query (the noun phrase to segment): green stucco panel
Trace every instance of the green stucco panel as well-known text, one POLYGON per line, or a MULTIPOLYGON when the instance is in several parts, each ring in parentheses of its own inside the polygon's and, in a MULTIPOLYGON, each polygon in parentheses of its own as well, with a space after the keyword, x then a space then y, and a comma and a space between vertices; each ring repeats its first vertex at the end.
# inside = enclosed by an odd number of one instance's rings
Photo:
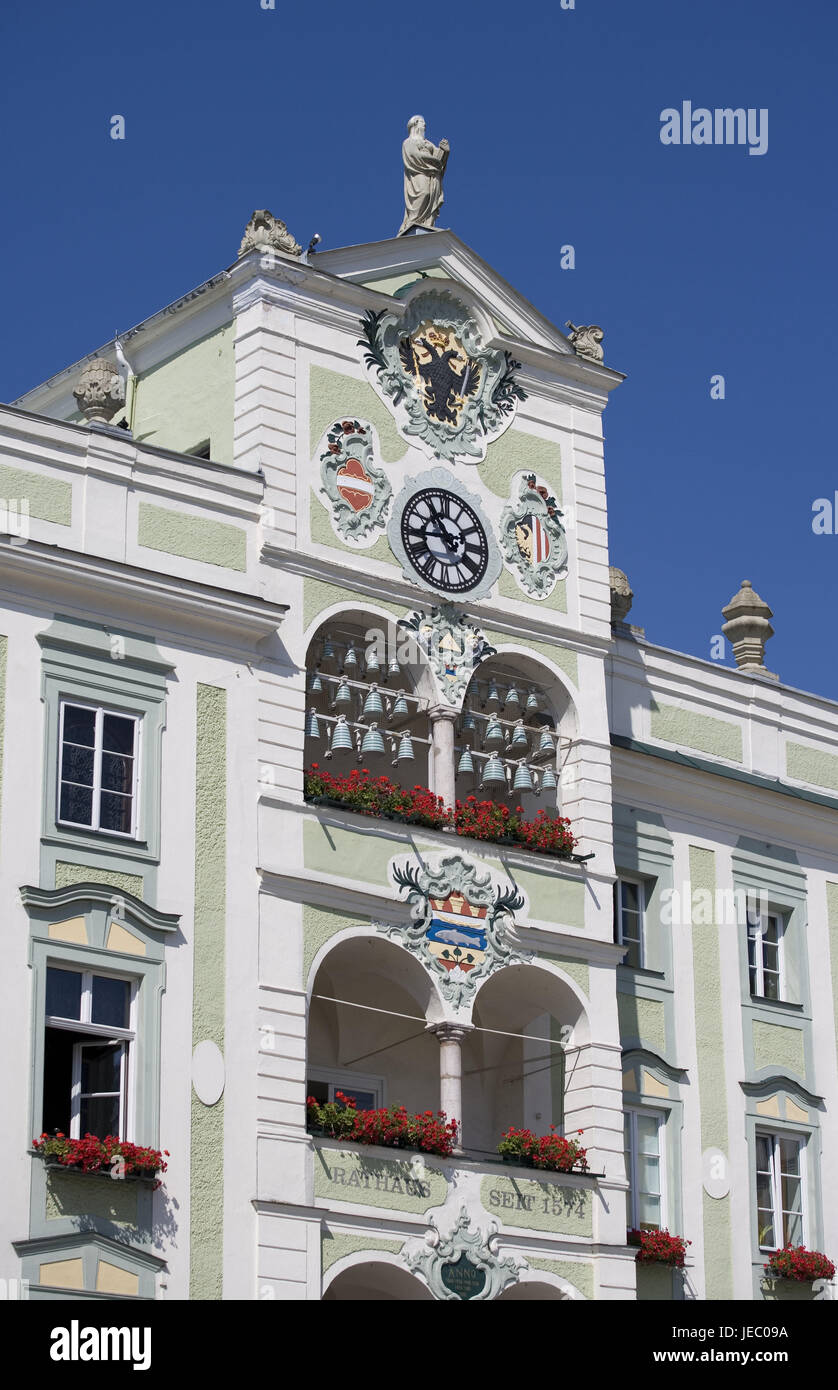
POLYGON ((665 1265, 652 1263, 636 1263, 636 1283, 637 1301, 672 1301, 674 1293, 674 1282, 679 1276, 673 1268, 665 1265))
POLYGON ((593 1213, 592 1194, 588 1189, 561 1186, 550 1182, 509 1176, 500 1172, 496 1175, 484 1177, 481 1183, 480 1196, 483 1205, 502 1226, 555 1232, 561 1234, 591 1237, 593 1230, 593 1213))
POLYGON ((124 872, 93 867, 87 864, 58 861, 55 867, 55 888, 62 888, 76 884, 93 882, 113 887, 119 891, 128 892, 141 899, 143 898, 144 882, 142 876, 124 872))
MULTIPOLYGON (((195 893, 193 959, 193 1047, 205 1040, 213 1041, 223 1053, 225 1036, 225 934, 226 920, 227 692, 222 688, 198 684, 196 698, 195 867, 195 893)), ((222 1295, 224 1095, 212 1106, 203 1105, 193 1090, 191 1095, 190 1244, 190 1299, 221 1299, 222 1295)))
POLYGON ((355 564, 364 565, 369 558, 396 567, 396 562, 385 534, 380 535, 373 545, 363 550, 344 544, 336 535, 330 523, 327 510, 313 494, 310 498, 310 533, 313 542, 351 554, 355 564))
POLYGON ((838 790, 838 756, 817 748, 789 742, 786 747, 786 768, 788 776, 796 780, 832 790, 838 790))
POLYGON ((369 834, 327 823, 310 817, 304 822, 303 833, 304 866, 308 869, 378 884, 388 884, 387 868, 391 858, 398 848, 398 844, 376 832, 373 827, 369 834))
POLYGON ((585 929, 584 902, 585 893, 584 884, 579 880, 566 879, 553 872, 542 872, 537 869, 524 869, 516 867, 513 874, 516 885, 527 895, 530 915, 536 920, 585 929))
POLYGON ((504 568, 501 572, 499 583, 499 596, 530 604, 536 604, 541 607, 555 610, 567 614, 566 580, 559 579, 550 593, 546 598, 540 599, 522 589, 508 569, 504 568))
MULTIPOLYGON (((692 924, 692 940, 698 1082, 701 1117, 701 1141, 703 1149, 717 1147, 728 1153, 727 1099, 723 1026, 719 926, 715 922, 708 924, 692 924)), ((709 1299, 729 1299, 733 1298, 730 1197, 715 1199, 702 1192, 706 1291, 709 1299)), ((716 876, 714 851, 691 845, 688 849, 692 889, 710 893, 715 904, 716 876)))
POLYGON ((429 265, 422 268, 422 275, 414 271, 393 276, 376 278, 363 282, 366 288, 373 289, 384 294, 395 295, 397 291, 411 285, 419 283, 423 278, 436 278, 449 279, 447 270, 437 265, 429 265))
POLYGON ((310 370, 310 447, 313 460, 321 437, 335 421, 349 418, 368 421, 377 431, 382 462, 394 462, 402 458, 407 450, 407 445, 399 434, 392 416, 369 384, 312 363, 310 370))
POLYGON ((479 469, 480 481, 497 496, 508 501, 510 493, 510 479, 518 472, 534 472, 550 487, 558 502, 562 500, 561 454, 558 442, 549 440, 511 428, 488 446, 486 459, 479 469))
POLYGON ((779 1067, 805 1078, 805 1062, 804 1037, 802 1029, 755 1020, 752 1025, 753 1035, 754 1064, 756 1069, 768 1067, 779 1067))
POLYGON ((4 464, 0 466, 0 494, 8 503, 13 500, 18 504, 27 502, 31 518, 68 526, 72 518, 72 485, 68 482, 43 474, 36 473, 4 464))
POLYGON ((398 1253, 403 1247, 404 1241, 385 1239, 375 1239, 365 1236, 353 1236, 346 1234, 335 1234, 324 1228, 321 1232, 321 1268, 324 1273, 336 1262, 353 1254, 380 1251, 398 1253))
POLYGON ((547 1272, 570 1283, 588 1300, 592 1300, 594 1296, 594 1273, 593 1266, 588 1262, 562 1261, 557 1261, 533 1258, 528 1257, 527 1262, 532 1270, 547 1272))
POLYGON ((652 738, 699 751, 735 762, 742 763, 742 732, 739 725, 666 703, 660 704, 653 701, 651 707, 650 733, 652 738))
POLYGON ((132 412, 132 427, 135 440, 179 452, 189 452, 209 438, 211 459, 230 466, 233 462, 234 382, 234 327, 230 322, 138 376, 132 412))
POLYGON ((246 532, 240 527, 187 513, 140 502, 138 510, 138 524, 137 541, 140 546, 219 567, 242 572, 246 569, 247 541, 246 532))
POLYGON ((314 1160, 314 1190, 316 1198, 388 1209, 422 1213, 444 1202, 447 1191, 447 1181, 444 1174, 417 1155, 419 1163, 414 1158, 393 1160, 347 1150, 317 1147, 314 1160))
POLYGON ((618 1008, 618 1017, 621 1041, 636 1039, 646 1044, 658 1054, 665 1054, 666 1048, 665 1006, 662 1001, 643 998, 627 992, 618 992, 617 998, 618 1008))
MULTIPOLYGON (((303 615, 304 627, 307 628, 318 614, 337 603, 345 603, 355 597, 354 592, 349 588, 306 577, 303 586, 303 615)), ((357 594, 359 608, 376 607, 392 614, 397 618, 404 617, 410 610, 401 605, 387 602, 378 597, 372 600, 368 596, 357 594)))
POLYGON ((352 914, 305 904, 303 908, 303 926, 304 940, 303 963, 303 980, 307 980, 312 964, 322 947, 334 936, 350 926, 369 925, 369 920, 352 914))
POLYGON ((100 1178, 82 1174, 51 1172, 47 1176, 45 1213, 47 1220, 73 1217, 96 1218, 127 1226, 136 1227, 138 1220, 138 1191, 136 1181, 113 1179, 109 1176, 100 1178))
POLYGON ((578 659, 576 653, 557 644, 511 636, 484 626, 482 629, 488 641, 493 645, 500 648, 512 644, 529 649, 550 661, 568 676, 574 684, 578 686, 578 659))
POLYGON ((548 961, 555 965, 573 981, 585 995, 589 995, 590 990, 589 967, 587 963, 574 957, 547 952, 542 950, 538 952, 537 958, 548 961))

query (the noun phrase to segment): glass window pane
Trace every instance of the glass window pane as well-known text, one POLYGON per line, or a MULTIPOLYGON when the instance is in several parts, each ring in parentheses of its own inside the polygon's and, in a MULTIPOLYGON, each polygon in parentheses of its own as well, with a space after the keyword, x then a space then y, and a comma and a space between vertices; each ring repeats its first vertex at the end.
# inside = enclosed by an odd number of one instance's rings
POLYGON ((767 1248, 775 1248, 776 1246, 773 1215, 771 1209, 764 1209, 760 1208, 758 1211, 758 1223, 759 1243, 760 1247, 767 1248))
POLYGON ((132 790, 133 772, 133 758, 106 752, 102 754, 101 775, 101 785, 104 791, 113 791, 130 794, 132 790))
POLYGON ((758 1173, 756 1182, 757 1202, 758 1208, 770 1211, 773 1209, 772 1187, 770 1176, 762 1173, 758 1173))
POLYGON ((623 959, 623 964, 636 969, 640 969, 640 947, 638 941, 628 942, 624 940, 622 944, 627 945, 628 948, 623 959))
POLYGON ((64 706, 63 735, 65 741, 83 745, 93 748, 95 741, 95 726, 96 710, 67 704, 64 706))
POLYGON ((103 718, 103 749, 107 752, 113 752, 121 754, 133 755, 134 749, 135 720, 110 714, 105 714, 103 718))
POLYGON ((777 972, 779 967, 779 959, 778 946, 774 943, 763 941, 763 961, 764 969, 773 972, 777 972))
POLYGON ((638 1193, 638 1215, 641 1228, 659 1228, 661 1215, 660 1198, 643 1193, 638 1193))
POLYGON ((102 792, 100 806, 100 828, 126 834, 131 834, 132 816, 132 798, 120 795, 113 792, 102 792))
POLYGON ((114 1046, 110 1044, 98 1045, 85 1045, 82 1049, 81 1082, 81 1091, 84 1096, 90 1093, 119 1093, 120 1085, 120 1065, 123 1045, 114 1046))
POLYGON ((785 1174, 800 1175, 800 1142, 795 1138, 781 1137, 779 1141, 781 1171, 785 1174))
POLYGON ((800 1178, 782 1176, 782 1205, 785 1213, 802 1213, 802 1186, 800 1178))
POLYGON ((103 1139, 109 1135, 119 1138, 119 1117, 120 1105, 119 1096, 113 1097, 82 1097, 80 1104, 80 1134, 89 1133, 99 1138, 103 1139))
POLYGON ((92 825, 93 791, 88 788, 74 786, 68 783, 62 783, 60 795, 59 818, 65 821, 88 826, 92 825))
POLYGON ((757 1135, 756 1142, 757 1169, 766 1173, 770 1170, 771 1166, 772 1145, 771 1140, 767 1135, 757 1135))
POLYGON ((644 1155, 638 1155, 638 1187, 644 1194, 660 1195, 660 1159, 644 1155))
POLYGON ((774 1000, 780 999, 779 986, 779 976, 775 973, 765 972, 763 982, 763 997, 774 1000))
POLYGON ((638 1114, 637 1119, 638 1147, 641 1153, 657 1155, 659 1151, 659 1123, 657 1117, 638 1114))
POLYGON ((104 1024, 125 1029, 129 1028, 130 986, 127 981, 104 977, 94 976, 92 980, 92 1022, 99 1024, 104 1024))
POLYGON ((763 925, 763 938, 765 943, 776 943, 779 938, 779 918, 775 915, 770 915, 765 918, 763 925))
POLYGON ((62 779, 87 786, 93 786, 95 750, 65 743, 62 750, 61 775, 62 779))
POLYGON ((628 881, 622 881, 621 885, 622 905, 624 912, 629 911, 638 912, 640 907, 639 892, 639 885, 628 881))
POLYGON ((798 1245, 803 1243, 803 1226, 801 1214, 784 1214, 783 1222, 784 1236, 784 1243, 789 1243, 793 1245, 798 1245))
POLYGON ((46 982, 46 1015, 61 1018, 79 1020, 81 1016, 81 1004, 82 974, 76 971, 68 971, 48 966, 46 982))

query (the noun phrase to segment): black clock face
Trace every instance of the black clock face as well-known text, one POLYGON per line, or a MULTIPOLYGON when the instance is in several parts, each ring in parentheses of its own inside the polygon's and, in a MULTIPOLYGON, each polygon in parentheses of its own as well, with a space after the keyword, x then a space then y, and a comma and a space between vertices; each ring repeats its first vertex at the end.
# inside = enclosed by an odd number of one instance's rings
POLYGON ((404 508, 401 519, 401 537, 408 557, 421 578, 432 587, 452 592, 463 592, 473 589, 483 578, 487 569, 489 549, 485 531, 473 509, 454 494, 442 488, 432 487, 418 492, 411 497, 404 508))

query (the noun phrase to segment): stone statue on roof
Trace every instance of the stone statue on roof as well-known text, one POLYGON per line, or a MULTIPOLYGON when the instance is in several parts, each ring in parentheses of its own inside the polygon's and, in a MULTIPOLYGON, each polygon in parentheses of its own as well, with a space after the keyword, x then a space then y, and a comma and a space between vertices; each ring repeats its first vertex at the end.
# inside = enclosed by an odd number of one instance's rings
POLYGON ((448 140, 443 138, 438 147, 425 137, 425 122, 423 116, 415 115, 408 122, 408 137, 403 143, 405 213, 398 235, 404 235, 418 228, 433 229, 443 201, 442 181, 450 151, 448 140))

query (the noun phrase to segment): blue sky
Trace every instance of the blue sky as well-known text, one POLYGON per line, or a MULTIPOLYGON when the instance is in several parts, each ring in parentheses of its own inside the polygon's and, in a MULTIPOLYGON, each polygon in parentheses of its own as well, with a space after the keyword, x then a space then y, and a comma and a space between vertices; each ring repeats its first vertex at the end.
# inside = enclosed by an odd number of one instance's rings
POLYGON ((838 699, 832 637, 838 535, 812 534, 812 503, 838 489, 838 464, 832 426, 834 390, 836 104, 834 71, 838 18, 833 0, 577 0, 571 11, 558 4, 396 5, 376 1, 260 6, 260 0, 146 0, 134 7, 89 0, 81 7, 7 0, 2 13, 5 329, 0 347, 0 398, 9 400, 232 262, 252 208, 269 206, 304 243, 316 229, 329 247, 392 236, 402 216, 400 146, 407 117, 421 110, 435 142, 446 134, 452 146, 441 225, 449 226, 555 322, 601 323, 608 364, 628 374, 605 415, 611 559, 629 574, 636 596, 632 616, 653 641, 708 658, 722 608, 746 576, 776 611, 767 664, 790 684, 838 699), (768 109, 768 153, 754 157, 742 146, 664 147, 659 113, 686 100, 696 106, 768 109), (576 269, 559 269, 562 244, 576 247, 576 269), (125 116, 126 140, 108 137, 113 114, 125 116), (710 377, 724 374, 725 400, 710 400, 710 377))

